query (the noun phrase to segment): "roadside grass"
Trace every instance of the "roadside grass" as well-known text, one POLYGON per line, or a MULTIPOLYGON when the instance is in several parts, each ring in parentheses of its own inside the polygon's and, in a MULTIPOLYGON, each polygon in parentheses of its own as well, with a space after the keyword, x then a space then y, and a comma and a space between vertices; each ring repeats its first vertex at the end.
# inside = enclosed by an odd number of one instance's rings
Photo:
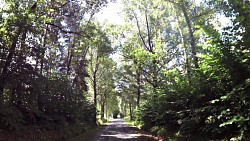
POLYGON ((96 127, 92 129, 90 129, 86 132, 78 136, 68 139, 67 141, 89 141, 89 139, 93 138, 97 133, 99 130, 98 129, 100 128, 96 128, 96 127))
POLYGON ((98 118, 97 123, 98 126, 100 126, 108 124, 110 121, 110 119, 102 118, 98 118))
POLYGON ((159 136, 157 136, 153 134, 152 133, 142 129, 141 126, 142 128, 142 124, 141 124, 138 122, 131 120, 130 121, 130 117, 126 117, 122 118, 123 121, 130 127, 132 128, 130 129, 136 130, 139 134, 143 135, 147 135, 147 136, 152 138, 154 140, 159 140, 159 141, 163 139, 159 136))
POLYGON ((109 124, 110 120, 111 119, 104 119, 106 118, 100 119, 102 118, 97 118, 97 126, 93 127, 94 128, 89 128, 87 132, 81 134, 81 135, 68 139, 67 141, 88 141, 95 137, 100 130, 102 130, 103 127, 107 125, 108 122, 109 124))
POLYGON ((134 121, 131 121, 129 117, 127 116, 121 119, 123 120, 123 121, 128 124, 132 126, 134 126, 134 121))
POLYGON ((141 129, 142 126, 143 125, 133 120, 132 119, 131 121, 129 116, 125 116, 127 117, 122 118, 123 121, 130 126, 136 127, 140 129, 141 129))
POLYGON ((190 140, 191 141, 208 141, 208 138, 207 137, 194 135, 190 136, 186 137, 188 136, 183 136, 179 134, 177 134, 174 136, 169 136, 168 133, 165 128, 159 126, 155 126, 148 130, 143 130, 142 128, 142 124, 138 123, 140 122, 132 121, 131 122, 130 117, 125 117, 122 119, 128 126, 133 127, 135 127, 150 134, 155 136, 161 140, 176 141, 190 140))

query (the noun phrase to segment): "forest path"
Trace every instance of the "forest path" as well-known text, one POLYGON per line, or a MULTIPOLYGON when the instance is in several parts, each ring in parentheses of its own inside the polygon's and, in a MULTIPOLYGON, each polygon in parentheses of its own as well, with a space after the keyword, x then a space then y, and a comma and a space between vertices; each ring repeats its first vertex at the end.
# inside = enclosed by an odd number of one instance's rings
POLYGON ((126 124, 122 119, 113 119, 112 121, 102 128, 94 135, 90 136, 86 136, 84 135, 74 139, 68 140, 71 141, 158 141, 158 139, 157 139, 151 135, 147 134, 135 127, 131 127, 126 124))
POLYGON ((156 139, 152 136, 144 133, 135 127, 130 127, 121 119, 115 119, 108 123, 106 127, 105 127, 97 134, 95 138, 90 141, 156 141, 156 139))

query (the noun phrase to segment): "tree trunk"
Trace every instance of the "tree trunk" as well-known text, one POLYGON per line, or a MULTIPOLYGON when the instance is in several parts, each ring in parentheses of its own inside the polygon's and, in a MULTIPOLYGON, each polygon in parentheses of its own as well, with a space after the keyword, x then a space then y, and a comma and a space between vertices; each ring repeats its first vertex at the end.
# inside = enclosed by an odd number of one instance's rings
POLYGON ((97 106, 97 83, 96 76, 94 73, 93 82, 94 96, 94 104, 96 108, 97 106))
POLYGON ((188 27, 190 39, 191 49, 192 54, 193 62, 195 66, 195 68, 199 68, 198 61, 198 59, 196 55, 197 54, 196 50, 196 46, 194 34, 192 33, 195 31, 193 31, 190 19, 186 10, 186 8, 183 1, 182 2, 181 9, 182 9, 185 19, 186 23, 188 27))
POLYGON ((136 72, 137 74, 137 107, 140 107, 140 103, 141 91, 141 79, 140 66, 136 72))
POLYGON ((105 97, 105 101, 106 109, 105 107, 106 112, 104 113, 106 113, 106 117, 108 120, 108 104, 107 97, 105 97))
POLYGON ((18 43, 18 38, 22 31, 22 28, 20 27, 19 26, 18 31, 16 35, 13 40, 12 44, 10 48, 9 53, 6 58, 6 61, 1 73, 0 78, 0 108, 3 105, 4 101, 3 92, 4 94, 4 89, 8 73, 8 69, 11 63, 13 56, 15 52, 17 41, 18 43))
POLYGON ((4 87, 5 83, 4 85, 5 82, 5 78, 2 78, 2 75, 0 79, 1 80, 0 83, 0 107, 2 107, 4 102, 3 91, 4 93, 4 87))
POLYGON ((129 107, 130 117, 131 122, 133 120, 132 107, 131 100, 129 103, 129 107))
POLYGON ((127 104, 125 102, 124 107, 124 116, 127 116, 127 104))
POLYGON ((101 119, 105 118, 104 117, 105 105, 105 101, 103 95, 101 97, 101 119))
POLYGON ((181 29, 183 29, 179 26, 181 25, 180 22, 178 14, 176 12, 176 17, 178 25, 178 29, 182 39, 181 40, 184 48, 185 62, 185 67, 188 80, 189 84, 191 84, 191 71, 189 58, 188 53, 188 49, 185 37, 181 29))
POLYGON ((93 78, 93 82, 94 96, 94 103, 95 109, 94 116, 95 114, 94 118, 95 116, 95 122, 96 120, 97 112, 96 114, 97 110, 97 84, 96 75, 94 72, 93 78))
POLYGON ((75 42, 75 37, 73 37, 73 43, 71 47, 70 49, 69 47, 68 53, 69 51, 68 55, 68 59, 66 60, 68 60, 67 65, 67 75, 71 74, 70 73, 70 68, 73 56, 74 56, 74 52, 75 42))
POLYGON ((44 57, 46 49, 46 43, 47 37, 48 25, 46 25, 45 33, 44 38, 42 50, 41 59, 41 63, 40 74, 42 75, 43 72, 42 72, 44 64, 44 57))

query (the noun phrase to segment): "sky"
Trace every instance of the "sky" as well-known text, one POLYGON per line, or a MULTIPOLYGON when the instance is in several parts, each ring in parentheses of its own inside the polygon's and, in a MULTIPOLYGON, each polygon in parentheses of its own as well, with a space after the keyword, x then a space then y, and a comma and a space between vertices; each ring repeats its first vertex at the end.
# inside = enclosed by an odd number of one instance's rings
MULTIPOLYGON (((124 23, 123 15, 122 10, 122 0, 116 0, 116 2, 109 2, 107 6, 102 8, 101 11, 96 14, 95 15, 95 16, 98 20, 100 23, 107 22, 113 24, 119 25, 123 25, 124 23)), ((224 17, 225 16, 218 15, 218 20, 220 20, 221 24, 224 26, 228 25, 230 22, 230 20, 229 19, 224 17)), ((118 62, 119 62, 120 56, 116 53, 111 56, 111 58, 112 58, 118 62)), ((3 0, 0 0, 0 8, 3 8, 3 0)), ((201 2, 203 0, 196 0, 197 3, 201 2)), ((221 28, 222 29, 217 29, 219 30, 223 29, 221 28)))
POLYGON ((122 14, 122 7, 121 0, 116 0, 116 2, 112 2, 108 3, 107 7, 102 8, 100 12, 95 15, 95 16, 100 22, 104 22, 106 20, 107 22, 120 25, 124 23, 123 17, 122 14))
MULTIPOLYGON (((105 22, 112 23, 110 24, 123 25, 124 23, 124 21, 122 13, 122 0, 117 0, 116 2, 112 2, 108 3, 107 7, 102 8, 100 12, 95 15, 95 16, 98 20, 98 21, 102 23, 105 22)), ((230 22, 230 20, 221 15, 218 15, 217 19, 221 21, 219 22, 224 26, 228 25, 230 22)), ((114 53, 116 54, 111 55, 111 58, 116 61, 118 66, 120 65, 120 61, 121 57, 118 53, 114 53)), ((203 0, 196 0, 197 3, 199 3, 203 0)), ((221 31, 222 30, 222 26, 220 29, 217 30, 221 31)))
MULTIPOLYGON (((117 25, 122 25, 124 24, 124 20, 122 14, 122 7, 121 0, 116 0, 116 2, 112 2, 108 3, 107 7, 102 8, 102 9, 99 13, 95 14, 95 16, 98 20, 98 21, 102 23, 106 21, 106 22, 117 25)), ((117 66, 120 66, 121 64, 121 60, 120 62, 121 57, 122 56, 117 53, 115 53, 110 56, 115 62, 116 60, 117 66)))

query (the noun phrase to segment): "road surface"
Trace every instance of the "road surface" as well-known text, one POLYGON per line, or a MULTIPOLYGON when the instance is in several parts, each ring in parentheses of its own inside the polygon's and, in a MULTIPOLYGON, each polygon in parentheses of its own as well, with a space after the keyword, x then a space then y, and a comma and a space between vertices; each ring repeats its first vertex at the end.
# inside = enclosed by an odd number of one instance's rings
POLYGON ((134 127, 130 127, 125 124, 121 119, 115 119, 108 123, 103 129, 98 132, 96 136, 92 139, 89 140, 91 141, 158 141, 153 136, 146 134, 134 127))

